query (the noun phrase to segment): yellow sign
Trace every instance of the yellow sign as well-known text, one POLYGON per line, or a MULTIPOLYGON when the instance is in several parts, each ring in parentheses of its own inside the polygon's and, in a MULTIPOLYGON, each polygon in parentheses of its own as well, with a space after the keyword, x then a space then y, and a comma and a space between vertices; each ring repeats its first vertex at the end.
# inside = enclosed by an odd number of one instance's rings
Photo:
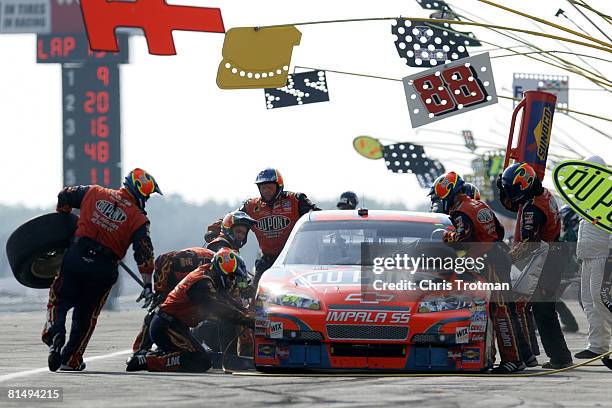
POLYGON ((569 160, 560 163, 553 171, 553 180, 558 193, 579 215, 608 233, 612 233, 612 170, 605 166, 580 160, 569 160))
POLYGON ((293 47, 300 44, 301 34, 294 26, 285 26, 257 29, 250 27, 233 28, 226 32, 222 53, 223 59, 219 65, 216 82, 220 89, 246 89, 269 88, 280 88, 286 85, 293 47))
POLYGON ((369 136, 358 136, 353 141, 353 145, 356 151, 362 156, 372 160, 381 159, 383 156, 383 148, 379 140, 369 136))

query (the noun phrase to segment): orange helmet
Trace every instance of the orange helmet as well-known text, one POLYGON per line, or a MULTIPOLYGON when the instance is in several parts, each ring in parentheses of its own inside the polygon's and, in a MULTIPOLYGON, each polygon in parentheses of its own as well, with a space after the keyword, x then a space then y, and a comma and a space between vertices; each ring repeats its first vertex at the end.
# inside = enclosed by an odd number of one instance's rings
POLYGON ((128 173, 123 182, 124 187, 136 198, 138 205, 143 210, 147 201, 151 194, 156 193, 163 195, 158 185, 153 176, 147 173, 144 169, 136 168, 128 173))
POLYGON ((452 171, 448 173, 438 177, 434 182, 430 191, 429 195, 432 201, 432 202, 439 201, 442 212, 448 214, 457 193, 461 191, 464 184, 463 179, 455 172, 452 171))
POLYGON ((218 281, 219 286, 223 289, 229 289, 232 283, 235 279, 237 275, 241 277, 248 275, 244 261, 239 255, 237 251, 227 248, 222 248, 214 254, 212 261, 212 268, 218 281))

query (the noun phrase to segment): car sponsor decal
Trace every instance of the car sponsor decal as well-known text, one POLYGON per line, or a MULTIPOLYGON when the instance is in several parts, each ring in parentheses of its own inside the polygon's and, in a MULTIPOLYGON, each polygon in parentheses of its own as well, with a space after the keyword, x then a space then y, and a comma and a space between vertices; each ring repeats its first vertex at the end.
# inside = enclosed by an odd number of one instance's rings
POLYGON ((270 322, 269 331, 269 337, 272 338, 283 338, 283 323, 281 322, 270 322))
POLYGON ((486 312, 482 311, 480 311, 472 313, 471 317, 471 321, 474 322, 486 322, 487 318, 486 312))
POLYGON ((450 349, 452 350, 448 350, 448 358, 451 359, 460 359, 462 356, 462 354, 460 350, 450 349))
POLYGON ((481 333, 486 331, 486 322, 472 322, 470 325, 470 332, 473 333, 481 333))
POLYGON ((343 285, 348 285, 352 286, 361 284, 361 273, 360 269, 356 269, 352 270, 335 270, 315 271, 303 274, 291 280, 291 283, 295 284, 310 285, 334 285, 338 286, 343 285))
POLYGON ((473 313, 478 312, 482 312, 486 311, 486 306, 484 305, 473 305, 468 309, 473 313))
POLYGON ((457 327, 456 330, 455 338, 455 342, 458 344, 465 344, 469 342, 469 328, 467 327, 457 327))
POLYGON ((463 362, 467 362, 476 363, 480 362, 480 349, 478 348, 465 348, 463 352, 463 362))
POLYGON ((326 316, 326 322, 333 322, 358 323, 378 323, 383 324, 387 323, 394 324, 408 324, 410 317, 410 313, 407 311, 399 311, 395 312, 383 311, 359 310, 329 310, 326 316))
POLYGON ((278 347, 277 345, 276 353, 279 359, 288 359, 289 357, 289 346, 287 345, 279 345, 278 347))
POLYGON ((270 320, 268 319, 256 318, 255 323, 255 327, 258 328, 268 328, 270 325, 270 320))
POLYGON ((268 358, 270 359, 275 358, 275 347, 274 345, 266 344, 259 344, 258 347, 257 353, 258 357, 263 358, 268 358))
POLYGON ((483 333, 479 333, 477 334, 472 334, 471 342, 479 342, 484 341, 484 335, 483 333))

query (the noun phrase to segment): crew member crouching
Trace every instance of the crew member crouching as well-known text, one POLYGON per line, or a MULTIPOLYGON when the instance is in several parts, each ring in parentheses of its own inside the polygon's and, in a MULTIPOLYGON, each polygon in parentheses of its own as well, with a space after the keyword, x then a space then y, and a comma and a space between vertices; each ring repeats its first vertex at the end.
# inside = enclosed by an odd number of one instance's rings
POLYGON ((133 344, 132 349, 134 354, 145 354, 149 351, 153 344, 149 334, 149 327, 154 313, 154 309, 162 303, 170 292, 179 282, 195 269, 203 264, 210 263, 215 253, 209 249, 198 247, 194 247, 177 251, 173 251, 162 254, 155 261, 155 269, 153 275, 153 295, 148 297, 143 304, 143 308, 150 308, 144 319, 142 327, 133 344))
POLYGON ((155 352, 133 356, 128 362, 127 371, 137 371, 141 370, 160 371, 206 372, 211 366, 211 358, 206 344, 202 344, 191 334, 190 329, 206 319, 216 317, 228 320, 247 327, 252 327, 254 320, 245 308, 231 296, 237 275, 246 275, 246 268, 243 260, 235 251, 224 248, 214 254, 212 263, 203 265, 187 275, 170 293, 166 299, 155 311, 151 321, 149 333, 157 348, 155 352))

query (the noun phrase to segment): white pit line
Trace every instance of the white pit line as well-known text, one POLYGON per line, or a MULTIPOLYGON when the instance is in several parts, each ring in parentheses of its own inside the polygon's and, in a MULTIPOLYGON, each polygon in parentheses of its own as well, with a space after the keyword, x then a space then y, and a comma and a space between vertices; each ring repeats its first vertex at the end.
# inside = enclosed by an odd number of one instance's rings
MULTIPOLYGON (((6 381, 14 379, 44 372, 49 372, 48 366, 43 368, 33 369, 4 375, 0 377, 0 383, 6 381)), ((105 359, 121 355, 133 353, 131 349, 127 349, 129 350, 125 350, 107 354, 85 358, 83 359, 86 363, 88 362, 105 359)))

